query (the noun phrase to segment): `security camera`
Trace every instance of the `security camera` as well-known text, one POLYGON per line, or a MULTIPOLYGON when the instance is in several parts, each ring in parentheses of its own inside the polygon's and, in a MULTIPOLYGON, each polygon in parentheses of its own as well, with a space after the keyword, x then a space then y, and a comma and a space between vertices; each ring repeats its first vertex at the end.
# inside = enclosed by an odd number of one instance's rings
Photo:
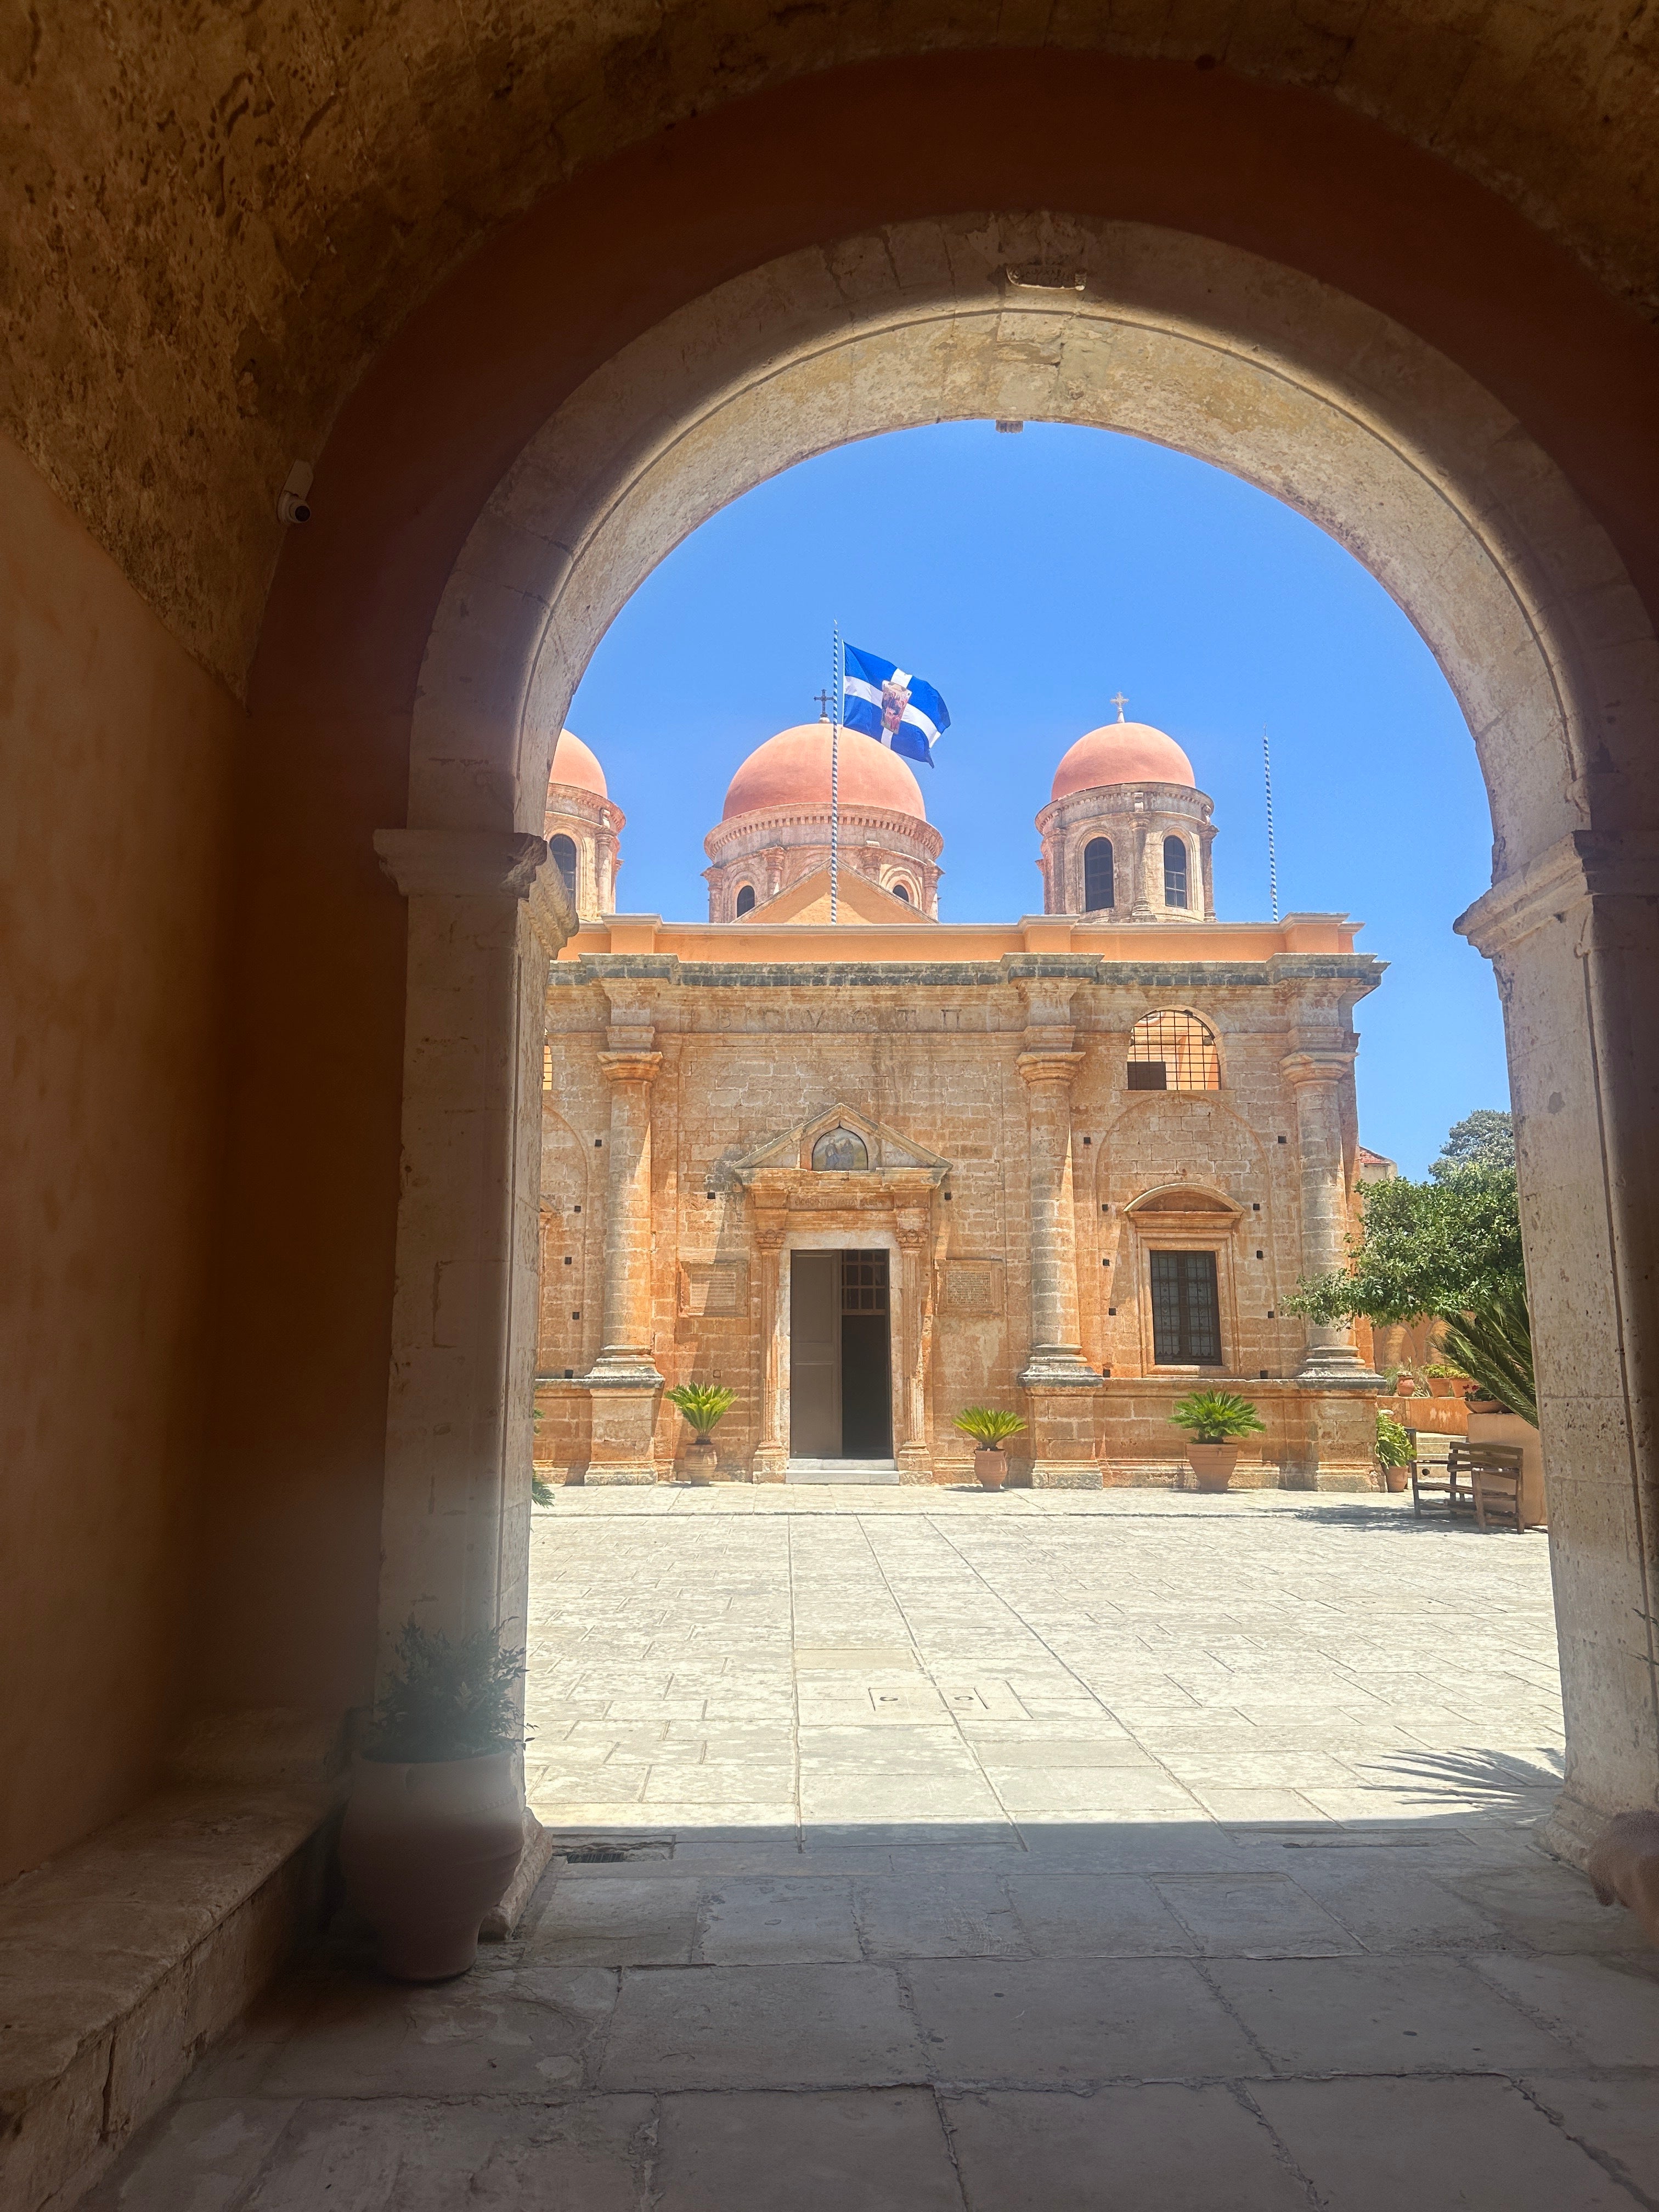
POLYGON ((276 504, 278 519, 285 526, 301 525, 310 520, 312 509, 307 501, 313 475, 313 468, 302 462, 296 462, 291 469, 284 487, 278 495, 276 504))

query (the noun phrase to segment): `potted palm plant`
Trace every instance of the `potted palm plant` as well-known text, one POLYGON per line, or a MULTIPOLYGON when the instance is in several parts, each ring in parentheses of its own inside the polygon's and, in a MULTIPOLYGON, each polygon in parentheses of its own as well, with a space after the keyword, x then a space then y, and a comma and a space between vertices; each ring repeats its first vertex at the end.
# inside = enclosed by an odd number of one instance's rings
POLYGON ((1266 1425, 1258 1416, 1253 1403, 1238 1394, 1224 1391, 1194 1392, 1176 1404, 1170 1416, 1171 1422, 1188 1433, 1188 1456, 1199 1491, 1209 1492, 1225 1492, 1230 1486, 1243 1437, 1263 1431, 1266 1425))
POLYGON ((1004 1446, 1014 1436, 1024 1431, 1026 1423, 1017 1413, 983 1407, 969 1407, 956 1416, 954 1427, 975 1441, 975 1473, 982 1488, 997 1492, 1005 1485, 1009 1467, 1004 1446))
POLYGON ((480 1630, 455 1640, 422 1629, 411 1619, 399 1636, 397 1667, 376 1706, 356 1769, 338 1850, 349 1896, 379 1936, 382 1966, 395 1978, 424 1983, 464 1973, 475 1961, 481 1919, 504 1893, 524 1846, 524 1802, 518 1759, 525 1736, 514 1686, 524 1673, 522 1651, 501 1652, 496 1630, 480 1630))
POLYGON ((1403 1492, 1408 1485, 1408 1473, 1413 1455, 1410 1436, 1403 1425, 1391 1415, 1380 1410, 1376 1415, 1375 1457, 1389 1492, 1403 1492))
POLYGON ((732 1389, 717 1383, 690 1383, 671 1388, 665 1395, 679 1409, 693 1431, 693 1441, 683 1455, 687 1480, 696 1486, 714 1482, 718 1470, 718 1451, 713 1441, 712 1431, 735 1401, 737 1393, 732 1389))

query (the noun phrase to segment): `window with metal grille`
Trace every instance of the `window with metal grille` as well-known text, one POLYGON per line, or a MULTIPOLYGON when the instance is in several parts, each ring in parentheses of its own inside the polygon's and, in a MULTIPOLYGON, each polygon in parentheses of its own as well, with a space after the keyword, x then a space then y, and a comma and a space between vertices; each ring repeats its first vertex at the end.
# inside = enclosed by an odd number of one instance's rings
POLYGON ((1209 1251, 1153 1251, 1150 1258, 1155 1363, 1161 1364, 1221 1364, 1221 1354, 1216 1254, 1209 1251))
POLYGON ((736 902, 736 915, 740 918, 752 910, 757 903, 756 892, 752 885, 744 884, 738 891, 736 902))
POLYGON ((574 905, 576 896, 577 874, 577 848, 573 839, 567 835, 556 835, 550 842, 549 852, 567 892, 574 905))
POLYGON ((1131 1032, 1127 1085, 1130 1090, 1210 1091, 1220 1088, 1218 1054, 1213 1033, 1200 1018, 1183 1011, 1163 1010, 1141 1018, 1131 1032))
POLYGON ((888 1309, 889 1279, 889 1254, 884 1250, 843 1251, 841 1256, 842 1314, 886 1314, 888 1309))
POLYGON ((1164 905, 1170 908, 1186 908, 1188 904, 1188 854, 1185 842, 1179 836, 1171 836, 1165 838, 1164 847, 1164 905))
POLYGON ((1115 903, 1113 849, 1110 842, 1104 838, 1095 838, 1086 844, 1084 854, 1084 904, 1086 913, 1112 908, 1115 903))

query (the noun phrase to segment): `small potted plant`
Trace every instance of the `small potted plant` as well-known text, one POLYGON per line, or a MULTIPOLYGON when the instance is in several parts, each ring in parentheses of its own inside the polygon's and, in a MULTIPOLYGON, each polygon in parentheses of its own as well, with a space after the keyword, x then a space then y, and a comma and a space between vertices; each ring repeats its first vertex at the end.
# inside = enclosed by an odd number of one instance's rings
POLYGON ((1390 1414, 1379 1411, 1376 1417, 1375 1456, 1389 1492, 1397 1493, 1406 1491, 1413 1455, 1410 1437, 1404 1425, 1390 1414))
POLYGON ((453 1641, 410 1620, 398 1639, 397 1667, 374 1710, 365 1744, 357 1759, 338 1850, 349 1896, 379 1936, 382 1966, 395 1978, 424 1983, 453 1978, 474 1964, 482 1917, 501 1899, 524 1847, 524 1802, 518 1759, 525 1736, 514 1686, 524 1673, 522 1651, 501 1652, 496 1630, 482 1629, 453 1641))
POLYGON ((713 1441, 712 1431, 736 1401, 735 1390, 715 1383, 691 1383, 671 1388, 665 1395, 681 1412, 693 1431, 693 1441, 683 1455, 686 1479, 694 1485, 707 1485, 715 1480, 718 1467, 718 1451, 713 1441))
POLYGON ((975 1442, 975 1473, 982 1489, 999 1492, 1006 1483, 1009 1463, 1004 1446, 1012 1437, 1025 1430, 1025 1421, 1016 1413, 983 1407, 969 1407, 957 1415, 954 1426, 975 1442))
POLYGON ((1229 1488, 1243 1437, 1266 1430, 1252 1403, 1238 1394, 1224 1391, 1194 1391, 1175 1406, 1170 1421, 1188 1432, 1188 1459, 1200 1492, 1221 1492, 1229 1488))

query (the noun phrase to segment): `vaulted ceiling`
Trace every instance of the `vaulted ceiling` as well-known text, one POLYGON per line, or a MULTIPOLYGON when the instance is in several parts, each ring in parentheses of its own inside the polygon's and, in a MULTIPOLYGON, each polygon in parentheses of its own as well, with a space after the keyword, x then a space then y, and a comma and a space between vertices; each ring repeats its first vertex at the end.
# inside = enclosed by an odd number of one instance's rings
POLYGON ((482 237, 595 159, 750 91, 836 64, 937 49, 1044 45, 1188 63, 1321 91, 1443 156, 1516 205, 1647 315, 1659 309, 1652 238, 1659 155, 1659 0, 40 0, 0 23, 0 148, 5 199, 0 418, 198 655, 234 684, 240 681, 278 538, 270 499, 294 456, 314 456, 341 402, 402 319, 482 237))

